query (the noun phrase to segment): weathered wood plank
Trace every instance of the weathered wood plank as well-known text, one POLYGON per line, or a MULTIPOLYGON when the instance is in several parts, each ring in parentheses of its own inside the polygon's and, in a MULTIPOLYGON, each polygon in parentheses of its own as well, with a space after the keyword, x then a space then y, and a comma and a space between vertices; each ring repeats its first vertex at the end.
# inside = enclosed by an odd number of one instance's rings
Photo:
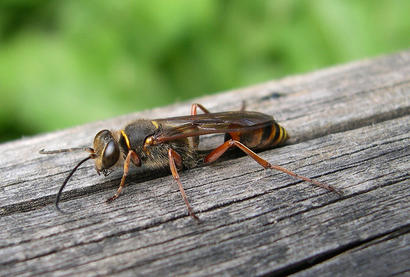
POLYGON ((297 276, 334 276, 334 272, 342 272, 347 276, 357 275, 368 276, 398 276, 401 274, 410 273, 410 241, 409 226, 406 227, 382 237, 360 245, 349 250, 333 259, 332 259, 294 275, 297 276), (357 267, 362 273, 358 272, 357 267))
MULTIPOLYGON (((114 193, 121 174, 120 170, 106 178, 96 176, 91 163, 79 170, 67 188, 62 206, 74 214, 62 215, 57 213, 53 205, 55 193, 68 172, 80 157, 76 154, 48 156, 37 155, 38 150, 45 147, 52 149, 89 144, 98 129, 119 127, 132 118, 144 116, 160 117, 187 113, 190 104, 183 104, 87 125, 0 145, 2 156, 0 167, 1 208, 0 253, 0 276, 60 275, 74 274, 95 275, 99 274, 140 275, 210 275, 223 273, 232 275, 281 274, 307 274, 329 270, 357 274, 362 270, 377 272, 377 262, 372 268, 358 267, 348 270, 346 265, 354 261, 351 257, 364 257, 372 251, 362 251, 360 247, 373 243, 393 233, 400 233, 390 245, 393 253, 406 253, 407 248, 398 248, 406 241, 410 219, 409 165, 410 115, 410 51, 394 55, 351 64, 197 100, 214 111, 237 109, 245 99, 249 109, 274 114, 292 135, 291 144, 281 148, 265 151, 261 155, 268 160, 342 189, 346 194, 343 198, 298 181, 282 173, 265 171, 246 156, 183 172, 181 177, 191 203, 204 223, 197 225, 189 218, 177 187, 170 176, 149 176, 146 172, 131 178, 131 184, 120 198, 109 206, 103 201, 114 193)), ((403 272, 408 264, 402 260, 392 263, 390 272, 403 272)), ((391 256, 374 252, 385 261, 391 256)))
MULTIPOLYGON (((246 89, 205 98, 198 100, 214 111, 239 109, 242 100, 247 100, 248 109, 262 111, 274 115, 288 130, 292 137, 290 143, 300 142, 308 139, 363 126, 410 113, 408 92, 410 71, 410 55, 408 51, 385 58, 356 63, 329 70, 298 77, 294 77, 246 89), (279 91, 282 96, 276 97, 279 91)), ((45 147, 53 149, 78 145, 90 145, 95 134, 102 128, 119 128, 132 119, 138 117, 158 117, 187 114, 189 103, 134 115, 130 115, 102 122, 98 122, 59 132, 1 145, 3 155, 1 169, 2 184, 11 194, 0 194, 0 200, 5 211, 23 207, 27 208, 51 203, 61 180, 76 161, 73 155, 48 157, 37 154, 38 150, 45 147), (21 165, 24 156, 24 167, 14 170, 17 165, 21 165), (36 180, 46 180, 42 187, 36 180)), ((102 180, 89 171, 93 166, 87 166, 89 174, 82 175, 82 180, 77 188, 96 187, 102 180)))
MULTIPOLYGON (((337 134, 314 140, 319 149, 331 148, 336 141, 340 151, 327 159, 323 177, 343 185, 348 195, 343 199, 284 177, 264 173, 256 167, 252 166, 245 157, 229 166, 241 173, 236 184, 222 178, 217 182, 223 184, 224 190, 203 193, 204 184, 201 188, 190 188, 190 192, 199 191, 200 199, 193 199, 193 204, 202 210, 200 214, 205 224, 196 225, 189 217, 162 218, 154 213, 164 200, 143 184, 144 195, 137 186, 130 186, 131 197, 116 207, 99 207, 99 211, 93 210, 93 198, 103 201, 104 193, 68 201, 68 208, 80 207, 81 213, 56 217, 52 206, 19 215, 10 215, 1 218, 1 224, 11 229, 1 231, 9 240, 0 260, 5 262, 2 272, 7 275, 18 273, 44 274, 48 267, 57 275, 86 273, 103 274, 126 271, 159 275, 191 273, 196 275, 211 274, 226 271, 235 274, 287 273, 294 269, 294 264, 305 263, 317 256, 331 256, 353 242, 369 241, 409 225, 410 196, 408 190, 409 154, 408 145, 410 140, 408 128, 403 132, 410 116, 396 120, 388 121, 373 126, 337 134), (361 144, 367 137, 373 140, 372 146, 361 144)), ((188 176, 200 181, 209 177, 204 168, 187 172, 188 176)), ((163 178, 150 184, 171 187, 173 183, 163 178)), ((309 157, 305 157, 307 164, 303 166, 308 171, 317 166, 309 157)), ((218 173, 227 168, 226 161, 216 167, 218 173)), ((176 190, 172 190, 173 202, 180 198, 176 190)), ((285 153, 279 153, 279 159, 286 159, 285 153)), ((277 155, 273 153, 266 156, 272 158, 277 155)), ((291 147, 298 151, 299 144, 291 147)))

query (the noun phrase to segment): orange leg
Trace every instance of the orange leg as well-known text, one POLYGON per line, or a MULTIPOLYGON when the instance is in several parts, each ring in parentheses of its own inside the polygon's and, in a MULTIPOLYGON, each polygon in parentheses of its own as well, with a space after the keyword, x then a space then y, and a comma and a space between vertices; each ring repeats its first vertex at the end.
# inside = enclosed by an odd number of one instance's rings
POLYGON ((244 99, 242 102, 242 103, 240 111, 245 111, 246 107, 246 103, 244 99))
MULTIPOLYGON (((191 107, 191 115, 197 115, 197 110, 198 108, 202 110, 205 114, 209 114, 210 112, 202 105, 197 103, 193 103, 191 107)), ((195 149, 197 149, 200 141, 199 136, 195 137, 192 137, 192 147, 195 149)))
POLYGON ((140 161, 138 155, 133 150, 129 150, 129 151, 125 160, 124 164, 123 175, 121 179, 121 181, 116 193, 106 201, 107 203, 111 202, 117 198, 118 198, 120 194, 125 186, 125 182, 127 174, 128 174, 130 162, 132 160, 134 164, 139 165, 140 165, 140 161))
POLYGON ((284 168, 277 165, 273 165, 268 162, 262 158, 239 141, 231 139, 225 142, 221 145, 215 149, 209 154, 205 158, 203 162, 208 163, 212 162, 216 160, 231 147, 236 146, 244 152, 249 156, 255 160, 255 161, 266 169, 268 168, 278 170, 292 176, 308 182, 328 190, 335 192, 340 195, 342 195, 342 192, 329 185, 324 184, 303 176, 297 174, 284 168))
MULTIPOLYGON (((211 112, 202 105, 198 103, 193 103, 191 107, 191 115, 197 115, 197 108, 199 108, 206 114, 210 113, 211 112)), ((246 105, 245 101, 242 101, 242 103, 240 111, 245 111, 246 107, 246 105)))
POLYGON ((199 108, 206 114, 210 113, 209 110, 208 110, 202 105, 197 103, 193 103, 195 104, 192 104, 191 109, 191 115, 197 115, 197 108, 199 108))
POLYGON ((180 181, 179 175, 177 169, 177 167, 182 167, 182 160, 180 155, 172 149, 169 149, 168 152, 170 169, 172 174, 174 178, 178 184, 182 197, 187 207, 190 216, 192 216, 195 220, 199 221, 199 219, 195 214, 192 209, 189 203, 186 195, 181 182, 180 181))

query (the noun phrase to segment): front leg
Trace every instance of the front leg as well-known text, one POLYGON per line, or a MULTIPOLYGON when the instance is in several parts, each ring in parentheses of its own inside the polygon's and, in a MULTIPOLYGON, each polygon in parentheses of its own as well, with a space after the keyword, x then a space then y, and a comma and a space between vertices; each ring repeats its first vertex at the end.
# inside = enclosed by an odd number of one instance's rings
POLYGON ((123 175, 121 179, 121 181, 116 193, 105 202, 109 203, 112 202, 114 200, 119 197, 120 194, 125 186, 125 183, 126 177, 128 174, 130 164, 131 160, 136 166, 140 166, 141 164, 140 160, 138 156, 134 150, 129 150, 129 151, 125 160, 124 164, 123 175))

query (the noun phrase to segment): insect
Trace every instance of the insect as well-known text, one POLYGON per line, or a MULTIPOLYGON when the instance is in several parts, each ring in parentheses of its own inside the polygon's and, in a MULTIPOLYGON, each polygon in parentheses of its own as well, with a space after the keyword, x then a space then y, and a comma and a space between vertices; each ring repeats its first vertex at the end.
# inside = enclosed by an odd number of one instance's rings
POLYGON ((194 219, 199 220, 189 203, 180 179, 178 171, 183 168, 193 168, 198 164, 199 152, 198 148, 200 136, 211 134, 225 134, 224 142, 220 145, 206 154, 202 162, 207 164, 215 161, 231 147, 237 147, 259 164, 266 169, 275 169, 328 190, 341 194, 341 192, 330 186, 297 174, 280 166, 271 164, 262 158, 252 150, 261 150, 274 147, 283 144, 289 137, 285 129, 276 122, 272 116, 262 113, 242 110, 238 111, 211 113, 201 104, 192 104, 191 109, 191 115, 151 120, 138 119, 126 125, 124 129, 117 131, 102 130, 96 134, 93 144, 93 148, 87 147, 72 148, 49 151, 41 150, 40 154, 53 154, 81 150, 90 153, 88 157, 82 160, 74 167, 61 186, 56 197, 56 207, 60 212, 59 203, 62 192, 69 180, 78 168, 86 161, 90 159, 95 159, 95 168, 98 174, 102 173, 106 176, 111 168, 117 165, 123 165, 123 175, 116 193, 106 201, 110 202, 118 198, 125 185, 131 163, 137 167, 144 166, 151 168, 160 168, 169 167, 173 177, 177 183, 183 199, 187 207, 188 212, 194 219), (198 108, 203 111, 202 115, 197 113, 198 108))

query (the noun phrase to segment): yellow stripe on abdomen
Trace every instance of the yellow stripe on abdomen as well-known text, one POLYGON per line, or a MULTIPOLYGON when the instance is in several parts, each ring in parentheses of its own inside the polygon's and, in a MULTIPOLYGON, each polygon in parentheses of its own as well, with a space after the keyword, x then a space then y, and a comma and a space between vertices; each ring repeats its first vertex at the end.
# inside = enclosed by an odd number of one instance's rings
POLYGON ((272 147, 275 146, 279 145, 283 143, 288 139, 288 135, 286 131, 283 127, 278 124, 276 124, 277 128, 276 127, 276 132, 279 132, 278 136, 271 144, 272 147))

